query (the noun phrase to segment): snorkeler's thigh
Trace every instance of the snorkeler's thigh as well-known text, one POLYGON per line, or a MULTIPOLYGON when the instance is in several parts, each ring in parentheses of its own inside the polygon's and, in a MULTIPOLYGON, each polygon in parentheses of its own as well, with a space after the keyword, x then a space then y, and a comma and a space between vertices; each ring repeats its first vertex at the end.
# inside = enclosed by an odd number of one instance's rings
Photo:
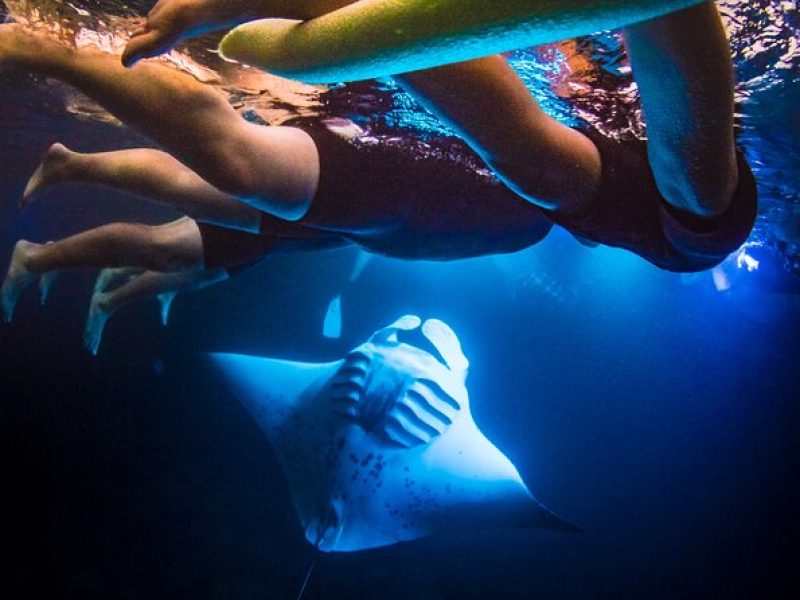
POLYGON ((225 157, 225 167, 231 184, 225 190, 255 208, 286 220, 298 220, 308 211, 316 191, 320 173, 319 153, 312 137, 303 130, 293 127, 274 126, 268 127, 243 121, 237 127, 234 144, 229 144, 225 152, 219 154, 225 157))

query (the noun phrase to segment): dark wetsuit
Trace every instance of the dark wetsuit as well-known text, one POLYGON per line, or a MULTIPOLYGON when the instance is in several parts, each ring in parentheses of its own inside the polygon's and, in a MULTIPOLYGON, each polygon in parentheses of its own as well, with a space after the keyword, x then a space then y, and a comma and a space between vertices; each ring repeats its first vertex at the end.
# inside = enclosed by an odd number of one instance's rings
POLYGON ((663 269, 680 272, 701 271, 715 266, 744 243, 752 229, 756 218, 757 200, 755 180, 741 153, 737 151, 739 179, 730 207, 723 215, 708 220, 673 208, 659 193, 648 161, 646 141, 615 141, 593 130, 580 129, 598 147, 602 165, 601 181, 595 198, 581 210, 568 214, 557 211, 547 211, 548 216, 557 224, 579 237, 601 244, 630 250, 663 269))
POLYGON ((265 216, 260 234, 246 234, 201 224, 207 267, 246 265, 290 241, 307 249, 351 242, 378 254, 404 259, 445 260, 518 251, 542 240, 554 222, 582 239, 630 250, 662 268, 674 271, 696 271, 713 267, 744 242, 753 226, 756 209, 755 183, 747 165, 739 155, 739 185, 727 213, 714 219, 697 218, 670 207, 657 191, 643 141, 617 142, 593 131, 583 131, 598 146, 603 167, 598 193, 585 209, 567 215, 558 211, 545 211, 520 198, 479 168, 478 158, 462 149, 431 148, 418 140, 375 143, 349 142, 321 125, 303 128, 315 140, 320 156, 320 182, 309 213, 296 223, 265 216))
POLYGON ((225 230, 211 225, 200 224, 207 268, 247 264, 290 241, 312 248, 316 244, 354 243, 368 251, 395 258, 427 260, 450 260, 517 251, 537 243, 547 235, 553 224, 540 209, 519 197, 492 177, 471 155, 446 148, 427 146, 423 141, 401 139, 370 143, 348 141, 321 125, 303 127, 314 139, 320 158, 320 177, 316 194, 308 213, 298 222, 288 222, 264 215, 260 235, 225 230))

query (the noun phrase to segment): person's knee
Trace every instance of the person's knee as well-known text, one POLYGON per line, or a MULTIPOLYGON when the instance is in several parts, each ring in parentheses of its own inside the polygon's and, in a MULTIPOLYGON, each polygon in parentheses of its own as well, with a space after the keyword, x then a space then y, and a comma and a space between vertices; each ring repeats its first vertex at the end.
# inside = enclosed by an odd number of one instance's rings
POLYGON ((146 265, 147 270, 162 271, 177 271, 197 267, 202 260, 202 240, 196 223, 190 219, 182 219, 167 226, 145 226, 152 250, 150 264, 146 265))
POLYGON ((194 170, 203 173, 206 180, 223 192, 240 200, 254 209, 272 214, 286 220, 297 220, 305 214, 314 196, 319 176, 319 164, 317 151, 313 139, 300 129, 285 127, 266 128, 242 121, 232 125, 224 134, 212 140, 203 148, 202 167, 194 170))
POLYGON ((233 127, 224 134, 208 140, 201 148, 195 151, 196 164, 191 165, 197 173, 201 173, 206 180, 223 193, 238 198, 246 198, 256 196, 263 193, 264 170, 270 167, 269 163, 260 163, 254 159, 253 153, 246 137, 238 127, 233 127))
POLYGON ((724 213, 729 207, 738 183, 738 170, 735 155, 732 149, 719 152, 717 156, 686 152, 673 152, 650 147, 650 162, 656 184, 661 195, 674 207, 702 217, 713 217, 724 213))
POLYGON ((215 185, 224 192, 234 197, 243 199, 258 197, 264 195, 263 184, 263 169, 268 167, 265 165, 255 165, 253 160, 234 147, 219 152, 220 156, 225 156, 224 162, 220 163, 223 168, 219 169, 215 185))

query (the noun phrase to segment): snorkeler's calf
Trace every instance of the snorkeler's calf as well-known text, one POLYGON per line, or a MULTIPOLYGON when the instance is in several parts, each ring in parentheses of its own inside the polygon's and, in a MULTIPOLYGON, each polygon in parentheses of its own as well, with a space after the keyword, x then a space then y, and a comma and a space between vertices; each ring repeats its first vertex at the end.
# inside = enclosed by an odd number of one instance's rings
POLYGON ((238 201, 233 197, 220 191, 168 153, 150 148, 138 148, 107 152, 91 153, 80 153, 72 150, 57 142, 48 149, 42 161, 27 183, 20 202, 23 208, 33 201, 39 193, 54 185, 69 183, 90 183, 118 189, 170 207, 197 220, 245 231, 258 231, 261 212, 238 201))

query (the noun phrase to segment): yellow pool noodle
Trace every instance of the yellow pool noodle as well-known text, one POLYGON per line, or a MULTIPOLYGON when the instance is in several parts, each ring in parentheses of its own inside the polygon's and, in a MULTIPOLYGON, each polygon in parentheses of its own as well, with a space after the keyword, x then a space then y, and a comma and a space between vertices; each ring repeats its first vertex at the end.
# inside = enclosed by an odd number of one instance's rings
POLYGON ((279 19, 265 19, 244 24, 230 31, 220 43, 220 52, 224 57, 256 66, 275 74, 311 83, 323 83, 358 80, 418 70, 581 35, 600 30, 619 27, 698 4, 701 0, 362 0, 307 22, 279 19))

